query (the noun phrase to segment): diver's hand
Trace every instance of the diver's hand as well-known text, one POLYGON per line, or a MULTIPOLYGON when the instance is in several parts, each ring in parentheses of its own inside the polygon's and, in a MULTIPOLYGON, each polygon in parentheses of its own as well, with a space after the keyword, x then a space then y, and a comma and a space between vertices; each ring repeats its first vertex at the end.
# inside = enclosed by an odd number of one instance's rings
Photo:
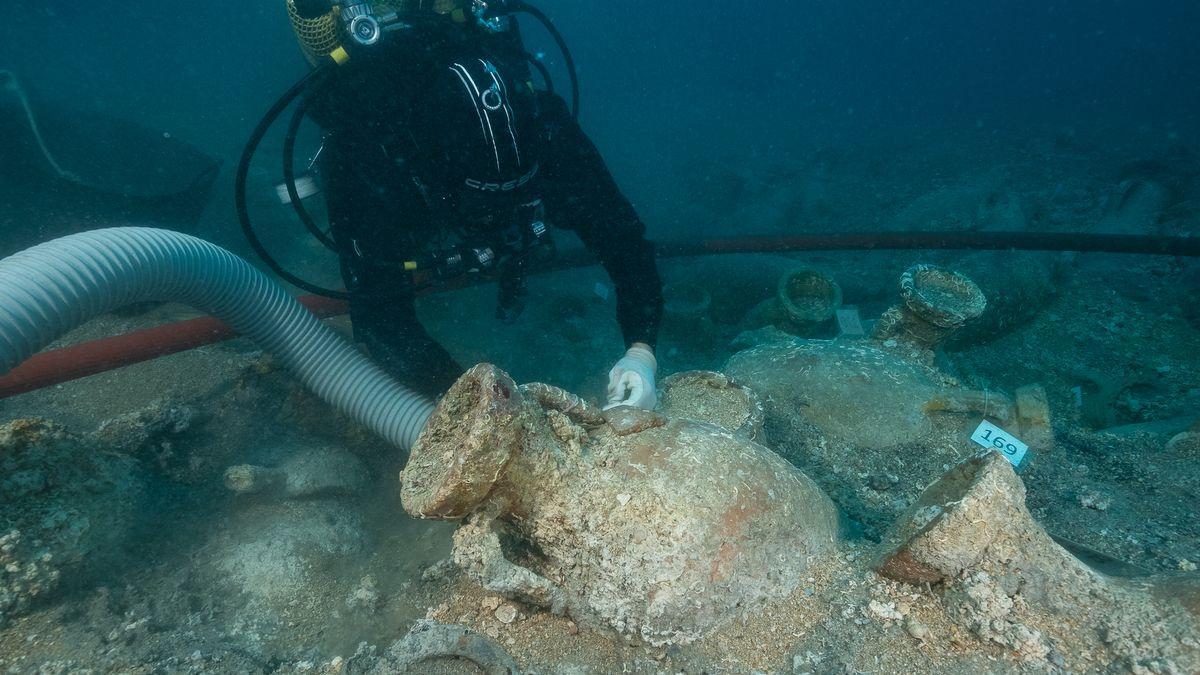
POLYGON ((635 343, 609 372, 608 401, 605 409, 626 405, 649 410, 653 409, 657 402, 655 383, 657 363, 651 347, 642 343, 635 343))

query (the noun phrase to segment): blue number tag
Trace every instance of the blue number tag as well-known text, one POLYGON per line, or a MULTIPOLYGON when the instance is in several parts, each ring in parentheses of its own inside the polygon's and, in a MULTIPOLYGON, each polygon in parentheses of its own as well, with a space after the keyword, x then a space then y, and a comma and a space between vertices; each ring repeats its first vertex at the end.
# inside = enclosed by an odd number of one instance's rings
POLYGON ((1024 459, 1028 451, 1028 446, 1011 434, 987 420, 983 420, 972 435, 971 439, 982 447, 997 451, 1012 463, 1014 467, 1019 467, 1024 459))

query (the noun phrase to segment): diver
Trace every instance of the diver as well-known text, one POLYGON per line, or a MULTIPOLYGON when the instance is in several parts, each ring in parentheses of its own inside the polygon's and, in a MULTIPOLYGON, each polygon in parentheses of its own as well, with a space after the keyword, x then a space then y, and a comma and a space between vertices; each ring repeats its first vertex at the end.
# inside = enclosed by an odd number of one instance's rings
POLYGON ((644 225, 561 97, 554 93, 544 68, 526 53, 515 16, 491 13, 481 0, 399 0, 388 5, 286 0, 293 25, 309 62, 328 56, 343 62, 321 85, 305 92, 302 104, 324 132, 316 167, 329 218, 329 236, 340 259, 355 337, 384 368, 402 382, 432 397, 444 393, 464 370, 421 326, 414 305, 419 288, 468 273, 489 273, 498 279, 497 319, 510 323, 520 314, 529 291, 526 273, 531 266, 555 253, 548 222, 574 232, 605 268, 615 287, 616 315, 627 349, 609 372, 608 404, 654 408, 656 364, 654 349, 664 301, 653 246, 644 236, 644 225), (321 28, 340 25, 364 48, 338 54, 337 40, 321 28), (549 88, 534 87, 531 61, 549 88))

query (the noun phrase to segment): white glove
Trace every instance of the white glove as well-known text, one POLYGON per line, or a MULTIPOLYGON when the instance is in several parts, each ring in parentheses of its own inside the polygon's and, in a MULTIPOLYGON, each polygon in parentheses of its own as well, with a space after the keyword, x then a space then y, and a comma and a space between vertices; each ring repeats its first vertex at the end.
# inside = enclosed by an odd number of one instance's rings
POLYGON ((609 372, 608 403, 604 409, 625 405, 651 410, 656 406, 657 400, 655 384, 655 376, 657 368, 656 358, 650 349, 638 345, 628 349, 624 357, 619 360, 609 372))

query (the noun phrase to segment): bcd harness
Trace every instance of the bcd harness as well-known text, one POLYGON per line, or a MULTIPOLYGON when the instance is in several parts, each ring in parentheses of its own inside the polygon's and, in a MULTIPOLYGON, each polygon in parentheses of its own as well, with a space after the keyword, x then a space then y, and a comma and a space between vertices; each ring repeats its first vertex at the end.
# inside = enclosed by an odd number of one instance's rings
POLYGON ((556 248, 546 221, 543 203, 537 190, 540 150, 548 136, 531 82, 510 87, 500 69, 487 59, 475 58, 454 61, 422 88, 438 105, 423 114, 451 121, 441 133, 411 119, 403 120, 382 138, 375 131, 361 147, 375 146, 384 154, 380 165, 393 168, 378 175, 370 171, 355 172, 376 194, 387 195, 394 184, 409 182, 425 206, 427 231, 411 237, 422 242, 417 250, 399 251, 371 250, 352 234, 339 248, 343 256, 353 256, 348 267, 353 272, 358 261, 375 269, 390 268, 392 273, 410 275, 408 288, 421 289, 467 274, 495 275, 499 283, 496 317, 508 323, 516 319, 524 308, 528 267, 551 258, 556 248), (419 140, 414 128, 436 137, 419 140))

